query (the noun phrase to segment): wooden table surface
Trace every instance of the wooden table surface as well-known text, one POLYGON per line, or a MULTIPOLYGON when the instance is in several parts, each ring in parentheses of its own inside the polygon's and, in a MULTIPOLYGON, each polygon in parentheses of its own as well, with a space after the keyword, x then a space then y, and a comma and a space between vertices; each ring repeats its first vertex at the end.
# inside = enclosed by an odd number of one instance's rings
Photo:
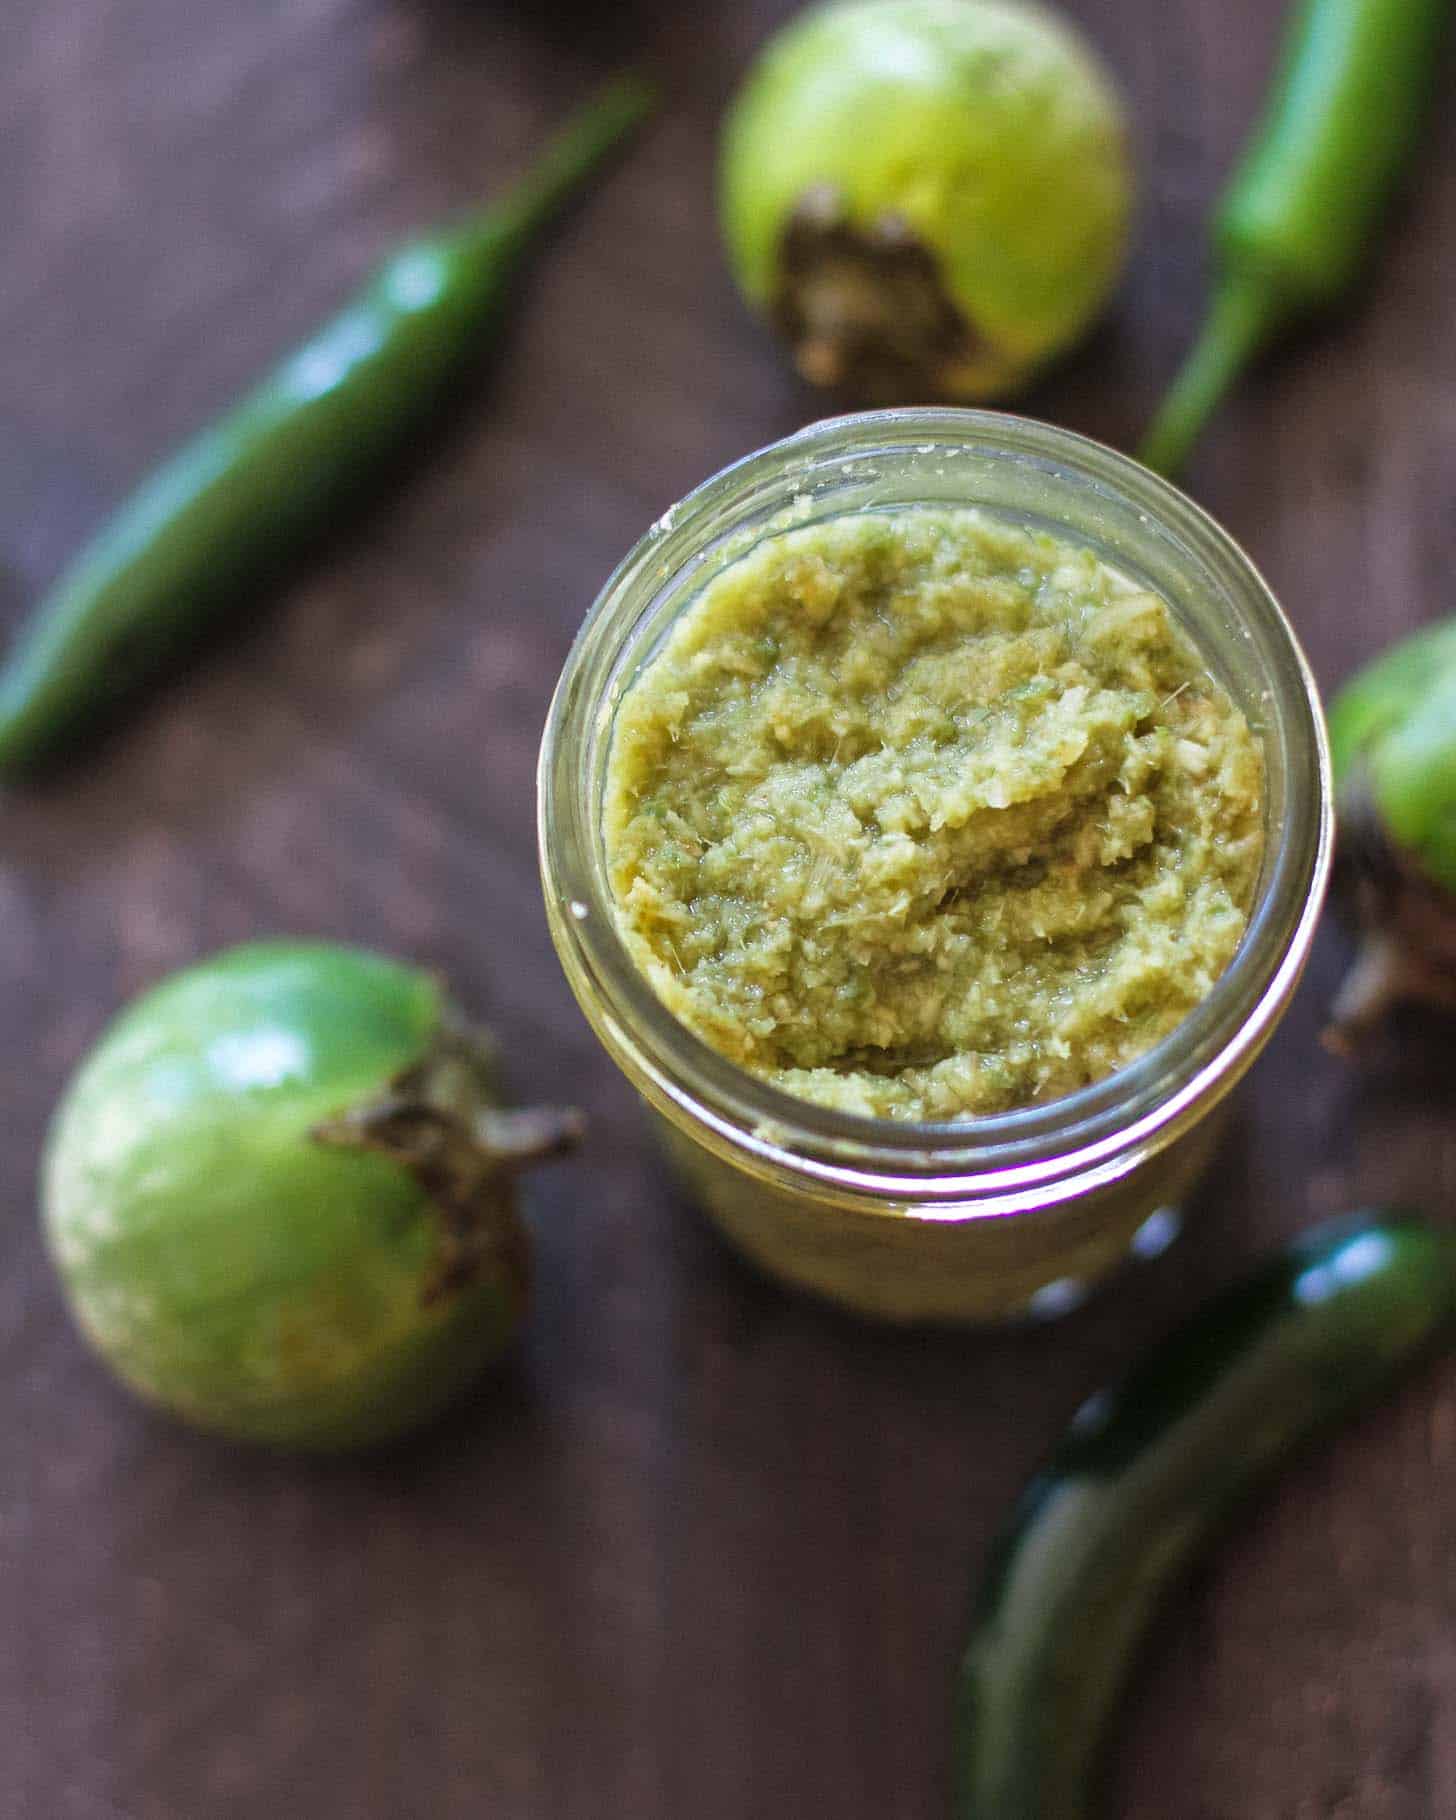
MULTIPOLYGON (((7 0, 0 35, 0 615, 11 622, 123 489, 320 316, 398 235, 498 184, 608 63, 650 51, 671 97, 665 117, 561 234, 526 290, 505 357, 392 500, 80 770, 0 811, 0 1814, 7 1820, 456 1820, 924 1820, 944 1813, 948 1692, 969 1586, 1007 1501, 1082 1396, 1249 1256, 1319 1214, 1394 1194, 1445 1209, 1456 1186, 1450 1027, 1408 1019, 1354 1072, 1319 1053, 1315 1032, 1348 949, 1328 925, 1297 1005, 1241 1096, 1234 1130, 1186 1241, 1054 1330, 958 1339, 874 1332, 760 1281, 681 1202, 650 1149, 633 1097, 590 1037, 557 971, 539 906, 532 833, 532 763, 551 683, 599 580, 650 520, 713 469, 819 414, 729 288, 709 206, 714 129, 725 94, 783 4, 451 0, 7 0), (520 1093, 575 1097, 593 1116, 589 1154, 538 1181, 541 1293, 527 1337, 503 1377, 433 1434, 378 1459, 324 1467, 224 1450, 147 1414, 111 1385, 70 1328, 35 1232, 35 1154, 61 1082, 126 996, 203 951, 262 932, 325 932, 441 965, 504 1034, 520 1093)), ((1281 1483, 1173 1612, 1121 1735, 1109 1812, 1141 1820, 1435 1820, 1456 1814, 1456 1369, 1435 1369, 1281 1483)), ((1352 313, 1257 376, 1206 439, 1189 484, 1266 568, 1330 685, 1399 631, 1451 607, 1456 540, 1456 116, 1448 105, 1375 278, 1352 313)), ((1080 0, 1074 8, 1127 84, 1146 183, 1135 262, 1107 326, 1027 401, 1032 412, 1126 445, 1190 334, 1202 293, 1201 220, 1265 83, 1278 10, 1266 0, 1080 0)))

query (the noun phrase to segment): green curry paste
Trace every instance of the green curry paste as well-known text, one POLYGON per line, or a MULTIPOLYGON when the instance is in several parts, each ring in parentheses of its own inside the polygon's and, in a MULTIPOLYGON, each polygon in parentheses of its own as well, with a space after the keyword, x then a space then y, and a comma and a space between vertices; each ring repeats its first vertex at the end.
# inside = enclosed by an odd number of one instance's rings
POLYGON ((864 512, 772 534, 718 575, 685 611, 625 694, 616 718, 605 793, 605 848, 622 938, 666 1007, 721 1054, 794 1095, 842 1110, 913 1121, 991 1114, 1063 1095, 1120 1069, 1168 1034, 1211 990, 1241 940, 1262 858, 1263 772, 1260 744, 1160 598, 1077 545, 964 508, 864 512))

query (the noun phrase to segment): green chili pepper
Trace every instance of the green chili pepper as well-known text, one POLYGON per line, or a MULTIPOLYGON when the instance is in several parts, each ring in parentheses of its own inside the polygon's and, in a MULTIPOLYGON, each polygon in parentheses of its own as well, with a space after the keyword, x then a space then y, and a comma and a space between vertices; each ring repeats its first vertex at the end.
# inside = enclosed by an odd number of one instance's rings
POLYGON ((1270 1475, 1294 1447, 1330 1426, 1456 1325, 1456 1233, 1435 1230, 1412 1214, 1387 1212, 1357 1216, 1317 1229, 1213 1302, 1142 1361, 1120 1388, 1085 1403, 1046 1470, 1030 1484, 992 1556, 957 1691, 956 1811, 961 1820, 1082 1820, 1092 1812, 1101 1743, 1136 1652, 1160 1603, 1235 1504, 1270 1475))
POLYGON ((1450 9, 1449 0, 1300 0, 1285 44, 1279 77, 1261 128, 1226 192, 1213 226, 1217 278, 1207 323, 1138 452, 1143 462, 1166 475, 1178 471, 1207 418, 1250 359, 1295 317, 1335 302, 1354 277, 1382 207, 1414 143, 1450 9))
POLYGON ((514 190, 472 219, 407 244, 384 263, 360 294, 218 423, 182 448, 127 503, 56 584, 0 675, 0 776, 16 775, 67 749, 128 693, 190 647, 241 593, 265 580, 333 524, 339 507, 371 482, 440 404, 482 349, 532 237, 652 104, 649 87, 629 77, 611 84, 578 116, 514 190))

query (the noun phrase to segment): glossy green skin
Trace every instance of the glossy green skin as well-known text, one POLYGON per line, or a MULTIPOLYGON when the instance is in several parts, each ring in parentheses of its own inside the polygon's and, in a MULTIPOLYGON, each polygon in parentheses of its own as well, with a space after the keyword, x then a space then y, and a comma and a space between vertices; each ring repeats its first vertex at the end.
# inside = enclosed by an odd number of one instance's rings
POLYGON ((1120 99, 1086 43, 1052 11, 1013 0, 854 0, 813 9, 789 24, 765 49, 726 118, 720 166, 720 211, 731 266, 747 299, 766 309, 775 290, 778 250, 787 220, 806 193, 828 183, 842 194, 851 224, 867 230, 887 214, 903 218, 938 260, 944 286, 973 330, 989 344, 984 382, 974 395, 988 397, 1014 390, 1083 330, 1103 303, 1125 260, 1133 189, 1120 99))
POLYGON ((121 1015, 75 1077, 54 1119, 42 1171, 45 1233, 77 1321, 103 1357, 139 1393, 199 1427, 240 1439, 306 1449, 346 1448, 385 1440, 431 1417, 507 1345, 522 1312, 519 1284, 490 1275, 425 1307, 421 1301, 435 1252, 434 1213, 413 1177, 386 1157, 324 1145, 311 1136, 316 1124, 370 1099, 422 1056, 441 1018, 441 992, 431 977, 374 955, 329 945, 267 944, 237 949, 168 980, 121 1015))
POLYGON ((451 395, 462 374, 485 351, 528 241, 642 114, 651 99, 641 84, 626 80, 612 85, 581 114, 512 193, 473 220, 405 246, 384 264, 357 297, 219 422, 182 448, 132 496, 57 582, 0 673, 0 779, 17 777, 70 750, 107 718, 120 700, 196 645, 213 623, 338 524, 339 509, 365 492, 451 395))
POLYGON ((1271 1476, 1291 1451, 1389 1383, 1402 1368, 1456 1329, 1456 1235, 1394 1213, 1355 1217, 1317 1229, 1212 1303, 1143 1360, 1121 1387, 1085 1403, 1046 1469, 1029 1486, 991 1557, 958 1686, 955 1810, 959 1820, 1084 1820, 1095 1811, 1096 1776, 1106 1729, 1147 1629, 1171 1590, 1240 1500, 1271 1476))
POLYGON ((1227 188, 1212 225, 1217 279, 1205 326, 1138 452, 1140 460, 1167 476, 1179 471, 1204 423, 1253 356, 1284 326, 1301 314, 1333 304, 1352 282, 1368 249, 1385 202, 1409 159, 1428 102, 1451 9, 1449 0, 1299 0, 1285 36, 1279 68, 1260 126, 1227 188))
POLYGON ((1375 660, 1340 692, 1331 707, 1329 720, 1337 786, 1348 784, 1358 764, 1388 834, 1428 875, 1449 892, 1456 893, 1456 617, 1415 633, 1375 660))
POLYGON ((1450 0, 1301 0, 1285 38, 1280 67, 1259 132, 1230 184, 1215 220, 1215 245, 1225 268, 1257 272, 1276 294, 1282 311, 1310 310, 1334 302, 1354 276, 1366 252, 1379 214, 1414 145, 1439 63, 1440 43, 1451 16, 1450 0))

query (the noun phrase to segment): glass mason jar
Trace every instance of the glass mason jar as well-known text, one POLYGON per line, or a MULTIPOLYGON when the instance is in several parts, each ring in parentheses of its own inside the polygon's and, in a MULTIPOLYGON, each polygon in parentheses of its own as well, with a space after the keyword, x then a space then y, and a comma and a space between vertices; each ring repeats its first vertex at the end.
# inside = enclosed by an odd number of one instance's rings
POLYGON ((729 1238, 766 1269, 865 1314, 895 1320, 982 1321, 1065 1311, 1127 1253, 1156 1251, 1176 1228, 1178 1207, 1213 1151, 1220 1106, 1263 1047, 1291 998, 1311 942, 1328 874, 1333 831, 1329 759, 1316 687, 1288 623, 1249 559, 1197 506, 1147 470, 1104 447, 1048 425, 978 410, 904 409, 829 419, 737 463, 699 487, 651 528, 606 583, 569 655, 547 722, 540 768, 539 823, 545 899, 554 940, 571 986, 600 1039, 655 1114, 672 1159, 729 1238), (781 525, 925 503, 970 505, 1078 542, 1165 597, 1262 742, 1266 775, 1266 843, 1256 897, 1243 943, 1212 993, 1157 1047, 1118 1073, 1072 1095, 1004 1114, 946 1123, 905 1123, 837 1112, 788 1096, 717 1054, 668 1013, 633 963, 616 929, 602 841, 603 785, 617 703, 675 618, 720 570, 781 525))

